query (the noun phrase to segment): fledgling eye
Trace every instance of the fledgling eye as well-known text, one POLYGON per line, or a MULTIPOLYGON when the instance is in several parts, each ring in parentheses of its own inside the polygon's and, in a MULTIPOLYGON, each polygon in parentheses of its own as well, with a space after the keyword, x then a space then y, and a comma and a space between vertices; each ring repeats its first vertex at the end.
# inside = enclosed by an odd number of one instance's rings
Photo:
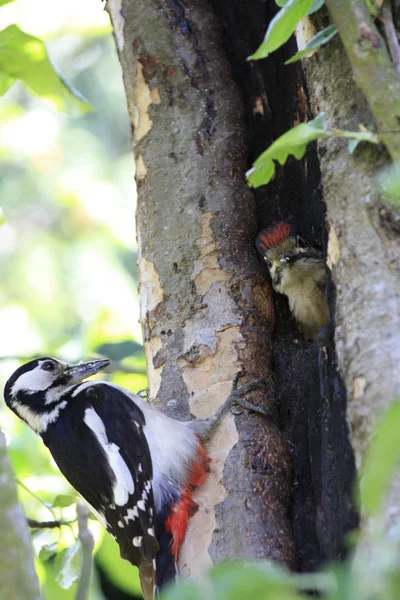
POLYGON ((283 255, 280 260, 281 264, 285 264, 289 262, 293 258, 291 257, 293 256, 285 254, 287 255, 283 255))
POLYGON ((55 369, 55 365, 54 363, 50 361, 46 361, 42 366, 42 370, 44 370, 50 372, 54 371, 55 369))

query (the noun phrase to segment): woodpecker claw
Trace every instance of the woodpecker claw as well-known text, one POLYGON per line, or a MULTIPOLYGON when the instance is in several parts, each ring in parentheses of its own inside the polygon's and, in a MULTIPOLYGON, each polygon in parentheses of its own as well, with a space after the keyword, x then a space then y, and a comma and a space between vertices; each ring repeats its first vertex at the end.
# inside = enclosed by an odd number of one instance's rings
POLYGON ((255 380, 248 382, 248 383, 238 387, 240 376, 244 373, 240 372, 234 376, 231 393, 228 399, 230 406, 230 410, 232 414, 238 415, 242 413, 244 409, 247 409, 265 416, 268 414, 265 410, 247 401, 243 396, 248 392, 265 387, 265 381, 260 379, 255 380))

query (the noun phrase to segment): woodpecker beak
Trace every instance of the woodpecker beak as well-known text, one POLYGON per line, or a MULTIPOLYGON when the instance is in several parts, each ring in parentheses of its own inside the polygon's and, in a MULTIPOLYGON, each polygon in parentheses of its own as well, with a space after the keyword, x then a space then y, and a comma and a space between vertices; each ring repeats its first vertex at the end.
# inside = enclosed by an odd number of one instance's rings
POLYGON ((69 382, 74 383, 79 383, 87 378, 92 375, 93 375, 107 367, 111 363, 111 359, 101 359, 83 363, 78 365, 72 366, 67 367, 62 375, 69 377, 69 382))

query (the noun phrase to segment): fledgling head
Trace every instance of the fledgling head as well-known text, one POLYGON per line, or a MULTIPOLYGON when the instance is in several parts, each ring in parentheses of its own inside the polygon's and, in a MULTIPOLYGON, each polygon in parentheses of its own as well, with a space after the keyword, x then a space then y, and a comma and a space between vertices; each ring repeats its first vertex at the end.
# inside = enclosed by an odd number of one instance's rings
POLYGON ((17 369, 6 383, 4 391, 4 398, 8 407, 12 410, 36 432, 41 433, 45 431, 49 423, 54 422, 60 412, 66 405, 65 395, 68 389, 101 370, 111 362, 107 359, 97 360, 74 366, 50 357, 44 357, 29 362, 17 369))
POLYGON ((275 291, 282 293, 286 293, 289 287, 296 284, 298 279, 301 275, 302 263, 311 260, 320 260, 320 256, 317 250, 310 246, 306 246, 304 242, 296 233, 295 226, 283 221, 261 231, 258 236, 256 242, 257 249, 264 259, 269 270, 275 291))

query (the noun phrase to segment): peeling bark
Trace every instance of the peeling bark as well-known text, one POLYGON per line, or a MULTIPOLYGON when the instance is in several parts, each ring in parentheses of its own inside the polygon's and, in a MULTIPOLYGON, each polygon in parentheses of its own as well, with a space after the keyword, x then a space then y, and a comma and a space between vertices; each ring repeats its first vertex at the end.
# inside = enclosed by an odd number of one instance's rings
POLYGON ((273 307, 271 290, 263 276, 255 253, 254 242, 257 230, 254 200, 244 181, 247 159, 243 108, 221 37, 221 27, 208 1, 198 0, 183 3, 151 0, 109 0, 108 7, 115 30, 135 139, 135 150, 139 167, 137 218, 141 307, 151 400, 172 416, 181 419, 210 415, 220 406, 229 393, 233 377, 239 370, 245 374, 243 381, 263 376, 267 383, 267 392, 254 392, 252 401, 261 403, 271 414, 270 420, 251 414, 226 417, 209 447, 212 463, 211 473, 207 483, 197 494, 199 510, 192 519, 181 555, 181 571, 186 574, 198 574, 211 564, 230 557, 269 557, 293 568, 297 564, 288 513, 291 489, 291 462, 285 441, 277 426, 272 368, 273 307))
POLYGON ((1 533, 0 540, 0 553, 1 557, 0 572, 0 599, 31 600, 40 600, 39 584, 34 567, 32 551, 27 523, 18 500, 13 472, 8 458, 4 434, 0 430, 0 529, 1 533))

